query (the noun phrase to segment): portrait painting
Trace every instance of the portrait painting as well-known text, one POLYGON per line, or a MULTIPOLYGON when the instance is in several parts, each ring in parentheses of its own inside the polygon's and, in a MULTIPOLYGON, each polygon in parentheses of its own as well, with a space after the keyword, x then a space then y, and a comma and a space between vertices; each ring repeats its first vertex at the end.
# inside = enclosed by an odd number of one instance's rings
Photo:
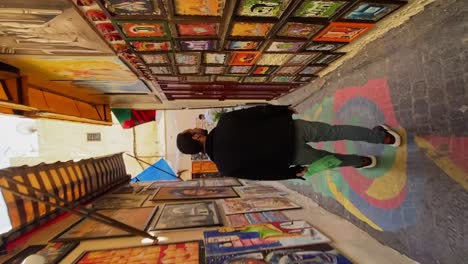
POLYGON ((272 66, 278 65, 282 65, 288 61, 291 57, 294 54, 288 53, 275 53, 270 54, 264 53, 257 62, 258 65, 274 65, 272 66))
POLYGON ((143 54, 141 55, 140 55, 143 61, 148 64, 169 64, 170 61, 169 60, 168 56, 165 54, 143 54))
POLYGON ((189 82, 210 82, 210 76, 186 76, 186 81, 189 82))
POLYGON ((321 71, 322 70, 328 66, 322 65, 311 65, 306 67, 299 72, 300 75, 312 75, 317 73, 321 71))
POLYGON ((148 21, 144 22, 128 21, 119 21, 118 24, 121 27, 122 31, 127 38, 166 38, 170 37, 168 32, 167 23, 162 21, 148 21))
POLYGON ((243 82, 246 83, 259 83, 266 82, 268 78, 267 76, 248 76, 244 78, 243 82))
POLYGON ((245 66, 249 66, 255 64, 255 63, 261 54, 261 52, 249 51, 251 52, 248 51, 244 52, 233 52, 232 56, 231 56, 229 64, 232 65, 245 66))
POLYGON ((292 75, 294 74, 302 68, 302 66, 283 66, 283 67, 279 69, 276 73, 276 74, 281 75, 292 75))
POLYGON ((205 69, 205 74, 223 74, 225 70, 225 67, 223 66, 206 66, 205 69))
POLYGON ((314 58, 315 58, 321 54, 320 52, 314 52, 316 53, 298 54, 297 54, 291 57, 291 59, 285 64, 290 65, 304 65, 308 63, 314 58))
POLYGON ((121 263, 132 264, 153 263, 176 264, 198 264, 204 262, 204 248, 201 241, 194 241, 192 242, 181 242, 170 244, 163 244, 144 246, 100 250, 94 251, 86 251, 72 264, 91 264, 116 263, 116 258, 121 263))
POLYGON ((237 193, 230 187, 161 187, 157 193, 153 196, 152 200, 172 200, 195 199, 208 199, 221 198, 238 197, 237 193))
POLYGON ((227 59, 227 54, 225 53, 205 53, 204 56, 204 63, 207 64, 225 64, 225 63, 227 59))
POLYGON ((149 230, 157 230, 180 229, 200 227, 206 227, 223 225, 216 203, 212 201, 208 202, 187 203, 171 204, 166 204, 162 210, 162 212, 156 224, 149 230))
POLYGON ((11 258, 5 261, 4 264, 22 264, 25 258, 29 257, 30 255, 35 254, 39 255, 45 258, 45 263, 50 264, 57 264, 70 252, 79 245, 79 242, 64 243, 62 242, 51 242, 44 245, 35 245, 29 246, 15 255, 11 258))
POLYGON ((285 195, 288 193, 287 192, 279 190, 278 189, 271 186, 259 185, 248 185, 246 186, 234 187, 235 191, 242 197, 264 196, 278 196, 285 195))
POLYGON ((169 0, 173 2, 175 15, 180 16, 222 16, 223 10, 225 4, 225 0, 169 0))
POLYGON ((221 82, 239 82, 241 77, 237 76, 217 76, 216 79, 216 81, 221 82))
POLYGON ((179 74, 197 74, 199 70, 199 67, 197 66, 178 66, 178 70, 179 74))
POLYGON ((276 66, 267 66, 260 65, 256 66, 252 73, 254 75, 267 75, 271 74, 276 71, 278 67, 276 66))
POLYGON ((329 64, 333 62, 339 58, 346 54, 347 53, 323 53, 323 54, 317 57, 313 62, 313 63, 322 64, 329 64))
POLYGON ((266 211, 264 212, 248 213, 242 214, 238 214, 230 215, 226 217, 228 221, 230 226, 243 226, 253 224, 263 223, 276 222, 290 221, 290 219, 280 211, 266 211))
POLYGON ((216 36, 218 32, 219 24, 217 23, 212 23, 190 24, 184 24, 180 23, 182 24, 176 24, 179 36, 216 36))
POLYGON ((343 42, 350 42, 354 40, 372 28, 374 24, 364 23, 354 23, 336 22, 332 22, 323 30, 315 37, 312 39, 315 41, 320 41, 343 42))
POLYGON ((200 61, 200 54, 198 53, 175 53, 174 56, 176 64, 181 65, 198 65, 200 61))
POLYGON ((268 47, 267 47, 266 51, 275 52, 296 52, 306 43, 302 41, 272 41, 268 47))
POLYGON ((308 222, 301 220, 296 220, 292 221, 263 223, 236 227, 222 227, 215 230, 209 230, 204 232, 205 250, 207 257, 224 255, 232 253, 237 253, 278 248, 299 246, 326 243, 330 241, 330 239, 314 228, 308 222))
POLYGON ((106 195, 100 198, 96 201, 92 203, 92 207, 98 209, 104 209, 127 208, 131 208, 140 207, 145 202, 148 197, 143 195, 144 196, 140 196, 129 194, 125 194, 119 195, 113 194, 111 195, 106 195))
POLYGON ((104 0, 105 6, 112 15, 117 16, 144 16, 161 15, 161 8, 158 1, 150 0, 104 0))
POLYGON ((295 76, 275 76, 270 79, 271 82, 277 82, 281 83, 294 82, 295 80, 295 76))
POLYGON ((229 69, 228 73, 231 74, 246 74, 251 70, 252 66, 231 66, 229 69))
POLYGON ((262 41, 244 41, 238 40, 240 41, 235 40, 233 41, 227 41, 227 43, 226 48, 229 50, 256 50, 259 46, 261 42, 262 41))
POLYGON ((216 45, 216 41, 214 40, 182 40, 181 39, 180 44, 182 50, 193 51, 213 50, 215 49, 216 45))
POLYGON ((236 13, 238 16, 255 17, 264 17, 279 18, 290 4, 291 0, 241 0, 238 6, 236 13))
POLYGON ((265 37, 269 32, 274 25, 274 23, 251 22, 250 22, 234 22, 231 29, 230 36, 239 37, 265 37))
POLYGON ((385 2, 373 1, 364 1, 359 2, 358 4, 341 16, 342 19, 369 22, 377 22, 403 5, 407 3, 406 1, 389 1, 385 2))
MULTIPOLYGON (((88 218, 83 218, 83 219, 62 233, 53 240, 58 241, 85 240, 90 239, 105 238, 127 236, 132 236, 133 234, 88 218)), ((107 210, 98 210, 97 212, 101 214, 127 224, 128 225, 143 231, 145 231, 147 227, 154 215, 158 207, 140 207, 138 208, 126 208, 107 210)))
POLYGON ((243 213, 257 212, 275 210, 279 210, 294 209, 301 208, 300 206, 292 202, 287 198, 277 196, 279 197, 254 197, 225 199, 221 201, 225 214, 227 215, 243 213))
POLYGON ((346 6, 350 2, 346 1, 326 0, 304 0, 294 12, 293 15, 294 17, 309 18, 330 18, 336 14, 346 6))
POLYGON ((310 24, 291 22, 287 22, 279 31, 276 35, 283 37, 301 38, 305 38, 307 39, 322 29, 324 26, 320 24, 310 24))
POLYGON ((342 43, 324 42, 311 42, 306 48, 307 51, 334 51, 346 45, 346 43, 342 43))
POLYGON ((222 177, 218 178, 203 178, 199 179, 200 183, 200 186, 212 187, 216 187, 235 186, 242 186, 242 184, 237 178, 227 177, 222 177))
POLYGON ((149 67, 150 71, 154 74, 157 74, 168 75, 172 74, 172 69, 171 67, 161 66, 153 66, 149 67))
POLYGON ((131 44, 135 51, 139 52, 160 51, 171 51, 172 49, 172 43, 169 41, 132 41, 131 44))

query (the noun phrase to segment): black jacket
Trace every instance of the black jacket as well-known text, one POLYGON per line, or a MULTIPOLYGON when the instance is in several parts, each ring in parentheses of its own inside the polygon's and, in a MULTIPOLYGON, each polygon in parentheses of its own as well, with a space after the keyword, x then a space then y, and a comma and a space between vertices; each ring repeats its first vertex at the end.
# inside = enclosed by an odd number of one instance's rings
POLYGON ((211 159, 217 166, 220 172, 223 176, 227 176, 255 180, 282 180, 296 178, 297 167, 290 168, 294 145, 294 127, 292 121, 292 111, 286 106, 265 105, 229 112, 222 115, 216 127, 209 134, 206 141, 205 150, 211 159))

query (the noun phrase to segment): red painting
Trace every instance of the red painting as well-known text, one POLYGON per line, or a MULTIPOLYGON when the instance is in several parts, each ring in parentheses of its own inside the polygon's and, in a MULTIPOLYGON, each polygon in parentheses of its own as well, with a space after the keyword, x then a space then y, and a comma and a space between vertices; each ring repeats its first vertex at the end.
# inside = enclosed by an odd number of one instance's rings
POLYGON ((350 42, 357 38, 366 32, 373 27, 373 24, 359 23, 349 23, 337 22, 333 22, 319 33, 313 40, 316 41, 342 42, 350 42))
POLYGON ((252 65, 256 62, 259 57, 261 53, 262 52, 234 52, 232 56, 230 61, 230 65, 248 65, 246 66, 252 65))
POLYGON ((126 36, 131 37, 164 37, 166 36, 166 32, 163 24, 161 23, 122 23, 122 29, 126 36))
POLYGON ((205 24, 177 24, 178 31, 180 36, 216 36, 217 34, 218 29, 218 25, 219 24, 213 23, 205 24))

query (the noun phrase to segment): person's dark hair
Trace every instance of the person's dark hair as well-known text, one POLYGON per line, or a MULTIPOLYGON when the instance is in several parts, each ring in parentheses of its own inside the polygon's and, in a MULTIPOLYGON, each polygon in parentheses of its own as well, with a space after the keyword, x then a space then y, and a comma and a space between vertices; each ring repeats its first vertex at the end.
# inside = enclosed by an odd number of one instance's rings
POLYGON ((199 114, 198 118, 199 116, 199 119, 205 119, 205 118, 204 114, 199 114))
POLYGON ((177 136, 177 147, 182 153, 187 154, 196 154, 202 152, 203 152, 203 147, 200 142, 197 141, 192 138, 192 134, 190 132, 186 132, 184 133, 179 133, 177 136))

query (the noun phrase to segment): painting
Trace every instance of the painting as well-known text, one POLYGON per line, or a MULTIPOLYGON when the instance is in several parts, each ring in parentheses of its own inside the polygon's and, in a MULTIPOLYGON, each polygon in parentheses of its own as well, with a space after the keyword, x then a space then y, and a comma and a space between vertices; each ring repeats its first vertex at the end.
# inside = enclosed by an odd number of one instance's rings
POLYGON ((132 247, 114 249, 110 249, 94 251, 86 251, 72 264, 92 264, 113 263, 117 264, 116 259, 118 259, 118 263, 134 264, 151 263, 178 264, 198 264, 204 262, 204 249, 202 241, 195 241, 191 242, 180 242, 172 244, 162 244, 146 246, 132 247))
POLYGON ((229 177, 223 177, 219 178, 204 178, 197 180, 200 181, 200 186, 211 187, 218 187, 237 186, 242 186, 242 184, 238 179, 229 177))
POLYGON ((194 187, 199 186, 199 182, 197 181, 182 181, 175 180, 171 181, 156 181, 151 184, 148 188, 148 189, 152 189, 154 190, 159 188, 160 187, 194 187))
POLYGON ((252 66, 231 66, 229 69, 229 74, 246 74, 251 70, 252 66))
POLYGON ((45 263, 52 264, 57 264, 70 252, 80 244, 78 242, 68 243, 56 242, 52 242, 45 245, 37 245, 29 246, 11 258, 5 261, 4 264, 22 264, 25 258, 33 254, 42 255, 45 259, 45 263))
POLYGON ((258 65, 274 65, 272 66, 279 65, 277 66, 282 65, 287 61, 290 59, 293 54, 281 53, 270 54, 264 53, 257 62, 258 65))
POLYGON ((159 2, 152 0, 104 0, 105 6, 110 13, 115 16, 144 16, 161 15, 161 6, 159 2))
MULTIPOLYGON (((181 77, 173 76, 154 76, 156 77, 158 81, 163 81, 176 82, 181 81, 181 77)), ((151 190, 152 191, 158 188, 153 189, 149 189, 149 186, 147 190, 151 190)))
POLYGON ((191 24, 185 24, 180 23, 182 24, 176 24, 178 35, 182 37, 187 36, 217 36, 219 25, 218 23, 213 23, 191 24))
POLYGON ((310 224, 302 220, 295 221, 275 222, 257 224, 238 227, 223 227, 216 230, 204 231, 205 250, 207 257, 236 253, 279 248, 318 244, 322 243, 326 243, 331 240, 310 225, 310 224))
POLYGON ((205 53, 204 59, 204 63, 207 64, 225 64, 225 63, 227 59, 227 54, 225 53, 205 53))
POLYGON ((182 40, 181 39, 180 44, 182 50, 193 51, 213 50, 215 49, 216 45, 216 41, 214 40, 182 40))
POLYGON ((279 67, 275 66, 265 66, 259 65, 255 67, 255 68, 252 72, 252 74, 257 75, 268 75, 273 73, 279 67))
POLYGON ((292 75, 294 74, 302 68, 302 66, 283 66, 283 67, 279 69, 276 73, 276 74, 281 75, 292 75))
MULTIPOLYGON (((85 240, 90 239, 105 238, 127 236, 131 236, 132 234, 122 230, 88 218, 86 217, 57 236, 54 240, 59 241, 85 240)), ((109 210, 99 210, 96 212, 111 218, 143 231, 145 230, 153 217, 158 207, 141 207, 139 208, 125 208, 109 210)))
POLYGON ((186 79, 187 82, 210 82, 210 76, 187 76, 186 79))
POLYGON ((162 212, 155 226, 150 229, 152 230, 159 230, 180 229, 202 227, 218 226, 222 225, 222 221, 216 203, 212 201, 208 202, 188 203, 170 204, 166 204, 162 210, 162 212))
POLYGON ((245 51, 247 52, 233 52, 229 63, 230 65, 247 66, 253 65, 257 60, 261 54, 261 52, 257 52, 251 51, 252 52, 245 51))
POLYGON ((120 187, 112 193, 115 194, 130 194, 134 193, 135 194, 140 192, 145 187, 133 184, 129 184, 120 187))
POLYGON ((171 67, 161 66, 151 66, 149 68, 153 74, 157 74, 168 75, 172 74, 172 69, 171 67))
POLYGON ((290 221, 290 219, 280 211, 267 211, 263 212, 250 213, 242 214, 238 214, 226 216, 230 226, 243 226, 253 224, 273 222, 277 222, 290 221))
POLYGON ((259 46, 261 42, 262 41, 256 41, 238 40, 235 40, 231 41, 227 41, 226 48, 228 50, 256 50, 259 46))
POLYGON ((322 64, 329 64, 333 62, 339 58, 346 54, 347 53, 323 53, 323 54, 317 57, 313 62, 313 63, 322 64))
POLYGON ((168 56, 165 54, 144 54, 140 55, 143 61, 148 64, 169 64, 170 62, 168 56))
POLYGON ((102 197, 96 201, 92 203, 92 207, 98 209, 106 209, 127 208, 131 208, 140 207, 145 202, 148 197, 147 196, 125 195, 107 195, 102 197))
POLYGON ((176 64, 181 65, 198 65, 200 62, 200 54, 198 53, 176 53, 174 54, 175 62, 176 64))
POLYGON ((242 197, 264 196, 276 196, 285 195, 288 193, 287 192, 279 190, 273 187, 264 185, 246 185, 248 186, 234 187, 234 188, 237 193, 242 197))
POLYGON ((266 0, 268 1, 262 0, 241 0, 238 6, 236 13, 238 16, 255 17, 266 17, 279 18, 290 4, 291 0, 266 0))
POLYGON ((348 3, 348 1, 324 0, 304 0, 294 12, 293 15, 294 17, 307 18, 324 18, 329 19, 343 9, 348 3))
POLYGON ((274 25, 274 23, 251 22, 250 22, 234 22, 231 29, 230 36, 239 37, 265 37, 269 32, 274 25))
POLYGON ((221 82, 239 82, 241 77, 237 76, 217 76, 216 79, 216 81, 221 82))
POLYGON ((275 76, 270 79, 271 82, 278 82, 282 83, 293 82, 295 81, 295 76, 275 76))
POLYGON ((290 60, 285 64, 289 65, 304 65, 308 63, 314 58, 315 58, 321 54, 320 52, 314 52, 316 53, 299 54, 292 56, 290 60))
POLYGON ((288 199, 284 197, 256 197, 252 198, 240 198, 224 199, 221 203, 223 207, 224 211, 226 215, 266 211, 273 210, 279 210, 294 209, 301 208, 300 206, 292 202, 288 199))
POLYGON ((205 70, 204 73, 207 74, 223 74, 225 70, 225 67, 223 66, 207 66, 203 69, 205 70))
POLYGON ((171 51, 173 47, 172 48, 172 43, 169 41, 134 41, 130 42, 135 51, 140 52, 161 51, 171 51))
POLYGON ((319 72, 325 68, 326 68, 326 65, 311 65, 306 67, 298 73, 301 75, 311 75, 315 74, 319 72))
POLYGON ((368 1, 365 0, 361 1, 351 9, 341 16, 341 19, 364 22, 375 23, 402 6, 408 2, 404 1, 368 1))
POLYGON ((336 22, 332 22, 313 39, 315 41, 320 41, 343 42, 350 42, 354 40, 366 32, 373 27, 373 24, 365 23, 354 23, 336 22))
POLYGON ((307 51, 334 51, 344 46, 347 43, 343 43, 321 42, 311 42, 306 48, 307 51))
POLYGON ((292 22, 288 22, 278 31, 277 35, 283 37, 300 38, 304 38, 308 39, 309 38, 315 34, 323 28, 323 25, 319 24, 309 24, 292 22))
POLYGON ((267 76, 248 76, 244 78, 243 82, 246 83, 259 83, 266 82, 268 78, 267 76))
POLYGON ((305 43, 306 42, 300 41, 272 41, 266 50, 266 51, 275 52, 297 52, 305 43))
POLYGON ((116 23, 121 27, 122 31, 127 38, 157 38, 164 39, 170 37, 168 29, 167 23, 162 21, 120 21, 116 23))
POLYGON ((173 2, 175 15, 180 16, 222 16, 223 10, 225 4, 225 0, 202 0, 204 1, 198 0, 169 0, 173 2))
POLYGON ((178 66, 179 75, 180 74, 197 74, 199 69, 199 67, 197 66, 178 66))
POLYGON ((316 78, 318 77, 315 76, 298 76, 296 79, 297 82, 310 82, 316 78))
POLYGON ((161 187, 157 193, 153 197, 151 200, 159 201, 157 200, 172 200, 195 199, 212 199, 221 198, 238 197, 237 193, 230 187, 161 187))

